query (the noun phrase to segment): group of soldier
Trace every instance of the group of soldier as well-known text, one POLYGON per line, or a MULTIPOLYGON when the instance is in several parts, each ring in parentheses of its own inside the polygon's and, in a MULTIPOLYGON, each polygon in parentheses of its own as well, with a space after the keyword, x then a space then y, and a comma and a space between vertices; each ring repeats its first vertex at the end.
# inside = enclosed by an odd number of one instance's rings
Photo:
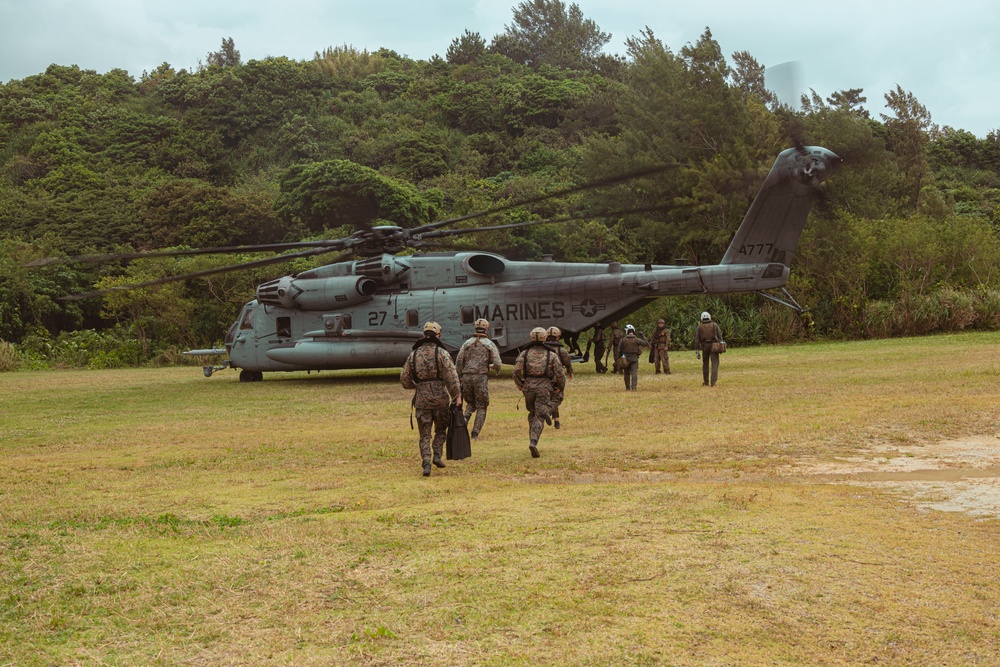
MULTIPOLYGON (((489 322, 483 318, 474 323, 474 335, 462 345, 454 362, 440 340, 441 326, 435 322, 428 322, 424 325, 422 338, 415 344, 402 369, 400 379, 403 388, 415 389, 413 401, 419 432, 419 443, 424 477, 431 475, 431 465, 441 468, 447 466, 442 459, 450 418, 450 405, 463 406, 466 421, 475 413, 471 439, 477 440, 484 425, 489 404, 489 373, 492 368, 498 375, 502 364, 498 348, 488 337, 489 322)), ((560 343, 561 331, 555 326, 548 328, 536 327, 530 333, 530 343, 517 357, 513 373, 515 384, 524 396, 529 422, 529 450, 532 457, 539 457, 538 442, 545 424, 560 428, 559 407, 563 400, 566 380, 573 377, 570 354, 560 343)))
MULTIPOLYGON (((400 378, 402 387, 415 390, 412 405, 416 411, 423 475, 430 476, 432 464, 440 469, 445 467, 442 457, 451 416, 450 405, 463 406, 466 422, 475 413, 471 438, 476 441, 483 429, 489 404, 489 371, 499 374, 502 364, 498 347, 488 336, 489 322, 483 318, 474 321, 474 335, 463 343, 454 362, 440 339, 442 327, 434 321, 424 324, 423 334, 404 364, 400 378)), ((539 458, 538 442, 546 423, 560 429, 559 405, 563 402, 567 379, 574 378, 570 354, 560 343, 561 331, 555 326, 547 328, 537 327, 530 331, 530 344, 521 351, 514 364, 513 376, 516 387, 522 392, 528 412, 529 430, 529 450, 532 457, 539 458)), ((615 321, 611 323, 610 348, 606 345, 609 337, 599 325, 594 329, 595 360, 598 374, 608 372, 606 353, 615 352, 614 372, 623 374, 626 391, 636 391, 639 361, 642 348, 650 348, 656 372, 670 374, 669 359, 670 332, 661 318, 649 342, 637 336, 635 328, 628 323, 622 331, 615 321)), ((695 337, 695 349, 699 358, 704 357, 703 368, 704 385, 716 386, 720 353, 712 351, 712 343, 722 342, 722 332, 707 312, 703 312, 695 337)))

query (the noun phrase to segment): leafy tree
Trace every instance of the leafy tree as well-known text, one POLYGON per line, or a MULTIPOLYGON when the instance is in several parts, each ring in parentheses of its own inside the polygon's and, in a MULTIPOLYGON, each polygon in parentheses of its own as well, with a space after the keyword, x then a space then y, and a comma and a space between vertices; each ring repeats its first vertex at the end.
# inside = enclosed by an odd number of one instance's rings
POLYGON ((490 47, 492 51, 508 56, 514 61, 537 68, 545 64, 557 67, 582 70, 595 68, 598 63, 601 49, 610 41, 610 34, 603 32, 593 20, 584 18, 581 9, 574 3, 568 6, 561 0, 524 0, 514 10, 513 24, 505 26, 506 32, 495 37, 490 47))
POLYGON ((456 65, 464 65, 476 62, 486 51, 486 42, 478 32, 474 33, 466 29, 464 33, 461 37, 453 39, 446 53, 446 59, 449 64, 456 65))
POLYGON ((240 52, 235 48, 234 39, 230 37, 222 39, 221 48, 217 51, 208 53, 206 57, 206 62, 208 66, 225 67, 238 67, 241 63, 241 57, 240 52))
POLYGON ((926 156, 925 150, 932 129, 931 116, 926 107, 919 103, 915 96, 897 85, 895 89, 885 94, 886 105, 893 112, 893 116, 881 114, 887 130, 889 148, 896 154, 903 172, 905 192, 916 212, 920 206, 920 194, 927 181, 932 178, 926 156))
POLYGON ((425 224, 438 214, 439 206, 432 198, 419 193, 412 185, 380 174, 374 170, 346 160, 327 160, 327 161, 295 165, 284 172, 280 178, 281 193, 275 203, 276 210, 287 220, 300 221, 309 229, 316 231, 347 225, 368 225, 384 220, 406 227, 425 224))
POLYGON ((734 86, 738 88, 745 102, 749 102, 752 97, 763 103, 771 105, 777 103, 777 97, 772 91, 768 90, 765 84, 765 67, 747 51, 734 52, 732 57, 734 65, 730 72, 730 76, 734 86))

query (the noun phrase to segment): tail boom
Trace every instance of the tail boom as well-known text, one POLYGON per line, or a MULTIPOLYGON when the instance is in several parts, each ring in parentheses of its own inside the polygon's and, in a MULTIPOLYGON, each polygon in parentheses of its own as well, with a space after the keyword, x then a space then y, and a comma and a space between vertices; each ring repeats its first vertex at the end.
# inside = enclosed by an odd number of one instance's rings
POLYGON ((784 150, 777 158, 765 181, 735 235, 721 262, 722 265, 774 263, 790 266, 800 236, 812 205, 818 194, 820 185, 841 161, 839 156, 822 147, 808 146, 784 150))

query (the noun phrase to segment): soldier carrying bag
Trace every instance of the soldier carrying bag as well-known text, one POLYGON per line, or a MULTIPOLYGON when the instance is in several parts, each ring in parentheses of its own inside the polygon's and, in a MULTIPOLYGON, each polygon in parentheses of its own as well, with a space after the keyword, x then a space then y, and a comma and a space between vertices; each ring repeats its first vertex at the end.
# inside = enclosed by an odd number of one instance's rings
POLYGON ((727 344, 724 340, 719 342, 712 342, 710 352, 721 354, 727 352, 727 344))
POLYGON ((628 368, 630 364, 629 360, 624 356, 618 356, 615 361, 615 368, 618 370, 624 370, 628 368))

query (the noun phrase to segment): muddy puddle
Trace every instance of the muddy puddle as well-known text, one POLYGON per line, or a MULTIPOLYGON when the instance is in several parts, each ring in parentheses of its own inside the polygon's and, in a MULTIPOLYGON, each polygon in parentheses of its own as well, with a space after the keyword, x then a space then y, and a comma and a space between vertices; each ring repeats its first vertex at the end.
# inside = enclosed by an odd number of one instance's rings
POLYGON ((863 454, 830 462, 814 463, 804 462, 789 468, 787 472, 833 483, 859 485, 882 489, 906 497, 920 507, 933 510, 963 512, 976 516, 1000 517, 1000 437, 976 437, 916 446, 889 446, 877 447, 863 454))

